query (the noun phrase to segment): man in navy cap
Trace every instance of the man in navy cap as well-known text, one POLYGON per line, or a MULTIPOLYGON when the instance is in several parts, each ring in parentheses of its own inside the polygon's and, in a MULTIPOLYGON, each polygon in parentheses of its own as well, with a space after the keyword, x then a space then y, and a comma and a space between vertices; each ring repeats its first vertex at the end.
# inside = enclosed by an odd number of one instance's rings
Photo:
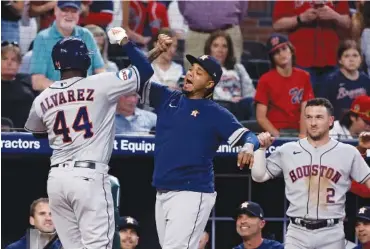
MULTIPOLYGON (((196 58, 187 54, 188 61, 192 64, 185 77, 185 81, 182 91, 172 90, 165 85, 141 79, 136 89, 141 96, 141 102, 154 108, 158 116, 156 129, 153 184, 157 191, 155 218, 159 240, 162 249, 198 249, 200 238, 205 228, 216 198, 216 193, 214 187, 213 159, 219 147, 224 140, 231 146, 241 145, 242 147, 238 155, 237 166, 242 169, 246 165, 253 165, 254 150, 259 149, 259 140, 253 133, 241 125, 231 113, 211 100, 214 88, 220 79, 222 72, 221 66, 215 58, 206 55, 196 58)), ((155 48, 149 52, 149 56, 152 61, 171 46, 172 40, 162 33, 159 38, 164 42, 157 43, 155 48)), ((117 27, 108 32, 109 39, 112 44, 122 44, 123 38, 121 28, 117 27)), ((141 53, 126 49, 127 54, 134 65, 142 65, 141 53)))
POLYGON ((370 206, 364 206, 359 209, 357 213, 356 220, 356 228, 355 226, 356 235, 361 244, 354 248, 355 249, 370 249, 370 206))
POLYGON ((120 218, 119 227, 120 239, 121 245, 121 249, 134 249, 138 245, 139 237, 139 225, 138 221, 134 218, 130 216, 125 216, 120 218))
POLYGON ((264 213, 262 209, 258 203, 247 201, 249 202, 244 202, 238 206, 235 216, 236 224, 236 231, 242 238, 244 242, 232 249, 281 249, 285 247, 279 242, 262 238, 262 230, 266 223, 264 219, 264 213))
POLYGON ((91 65, 88 70, 88 75, 100 73, 105 71, 104 66, 104 62, 98 48, 94 38, 90 31, 78 25, 81 9, 81 1, 58 1, 54 9, 55 20, 49 28, 45 29, 38 33, 34 41, 31 60, 30 74, 32 74, 32 85, 34 90, 38 91, 42 91, 50 86, 55 81, 60 80, 60 72, 54 68, 51 53, 52 49, 57 42, 66 37, 70 37, 71 36, 82 39, 91 53, 91 65))
MULTIPOLYGON (((241 125, 231 113, 213 101, 212 96, 215 86, 219 81, 222 74, 221 66, 216 59, 208 55, 204 55, 197 58, 190 55, 185 55, 191 66, 186 74, 182 91, 172 90, 164 85, 149 81, 141 85, 139 91, 142 103, 147 104, 154 108, 157 114, 156 138, 154 164, 153 185, 157 189, 156 210, 156 222, 159 241, 163 249, 184 248, 197 249, 201 237, 216 199, 216 193, 214 187, 213 159, 219 146, 225 141, 232 147, 238 145, 242 146, 236 164, 241 169, 246 165, 253 165, 253 152, 259 148, 258 138, 250 131, 241 125)), ((153 60, 155 52, 151 51, 149 57, 153 60)))

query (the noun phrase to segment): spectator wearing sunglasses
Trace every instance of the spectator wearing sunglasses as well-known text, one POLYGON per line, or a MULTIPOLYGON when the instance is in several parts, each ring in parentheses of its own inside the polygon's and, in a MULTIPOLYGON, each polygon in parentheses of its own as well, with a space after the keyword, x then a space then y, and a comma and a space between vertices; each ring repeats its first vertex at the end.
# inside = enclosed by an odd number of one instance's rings
POLYGON ((19 22, 18 22, 21 18, 22 13, 24 6, 24 1, 1 1, 1 40, 4 41, 14 41, 18 43, 20 38, 19 31, 19 22))
POLYGON ((30 75, 22 74, 17 73, 22 59, 20 49, 17 43, 13 42, 10 43, 6 41, 1 43, 1 91, 2 105, 1 110, 2 118, 7 118, 12 121, 15 128, 23 128, 28 116, 28 114, 35 96, 35 94, 32 88, 30 75))

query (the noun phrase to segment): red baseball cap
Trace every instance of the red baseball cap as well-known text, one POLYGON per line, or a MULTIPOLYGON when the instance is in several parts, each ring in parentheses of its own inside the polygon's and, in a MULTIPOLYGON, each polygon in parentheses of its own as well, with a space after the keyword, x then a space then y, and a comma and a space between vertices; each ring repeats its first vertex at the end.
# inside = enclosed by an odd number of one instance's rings
POLYGON ((271 54, 272 53, 279 48, 289 43, 289 40, 285 36, 278 34, 274 34, 267 40, 266 47, 269 54, 271 54))
POLYGON ((355 100, 353 100, 351 107, 351 112, 355 113, 365 121, 370 122, 370 97, 366 95, 365 95, 357 97, 355 100))

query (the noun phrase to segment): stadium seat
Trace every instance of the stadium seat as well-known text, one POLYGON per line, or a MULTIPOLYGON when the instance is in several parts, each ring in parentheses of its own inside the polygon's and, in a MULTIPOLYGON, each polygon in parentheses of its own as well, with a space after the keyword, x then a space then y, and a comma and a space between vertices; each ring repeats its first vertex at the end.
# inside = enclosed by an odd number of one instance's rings
POLYGON ((240 122, 242 125, 250 130, 255 133, 259 133, 264 132, 264 129, 258 124, 257 120, 245 120, 240 122))
POLYGON ((252 79, 258 80, 261 76, 262 75, 270 70, 270 61, 266 60, 255 59, 252 59, 248 60, 242 60, 242 63, 249 75, 252 79))
POLYGON ((244 41, 243 43, 243 47, 244 53, 243 51, 244 56, 248 59, 252 59, 269 60, 269 59, 266 46, 263 43, 255 41, 244 41))

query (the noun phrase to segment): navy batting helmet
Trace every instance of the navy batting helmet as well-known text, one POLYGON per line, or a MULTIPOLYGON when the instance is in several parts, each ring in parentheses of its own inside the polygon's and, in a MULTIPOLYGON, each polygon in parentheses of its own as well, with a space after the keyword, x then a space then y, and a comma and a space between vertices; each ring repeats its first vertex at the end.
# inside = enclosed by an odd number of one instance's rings
POLYGON ((55 69, 56 70, 66 70, 71 69, 88 70, 91 64, 90 52, 88 50, 85 43, 81 39, 72 37, 68 37, 61 40, 56 43, 53 48, 52 53, 52 57, 55 69))

